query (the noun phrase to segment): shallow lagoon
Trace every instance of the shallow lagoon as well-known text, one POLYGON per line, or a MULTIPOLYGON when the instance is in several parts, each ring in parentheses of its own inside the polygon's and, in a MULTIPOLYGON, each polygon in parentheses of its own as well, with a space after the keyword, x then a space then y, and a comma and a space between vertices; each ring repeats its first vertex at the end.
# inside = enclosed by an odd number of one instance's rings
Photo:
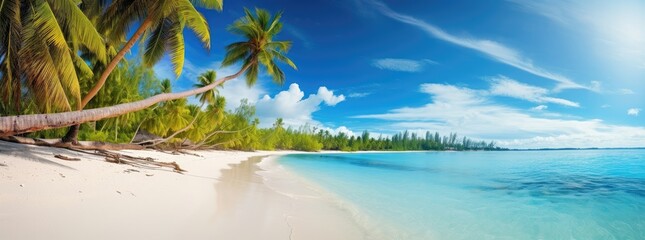
POLYGON ((645 150, 572 150, 566 151, 449 152, 371 153, 292 155, 283 156, 278 160, 280 164, 331 193, 338 201, 373 238, 400 239, 645 239, 645 150))

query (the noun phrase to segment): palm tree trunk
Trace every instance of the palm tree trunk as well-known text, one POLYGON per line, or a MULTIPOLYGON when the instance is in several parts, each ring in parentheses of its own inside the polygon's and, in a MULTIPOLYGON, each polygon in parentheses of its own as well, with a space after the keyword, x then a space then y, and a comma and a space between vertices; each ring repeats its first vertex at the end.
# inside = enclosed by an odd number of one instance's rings
POLYGON ((203 87, 182 92, 174 93, 165 93, 156 95, 149 98, 129 103, 120 104, 112 106, 78 111, 48 114, 37 114, 0 117, 0 137, 9 136, 25 133, 80 124, 85 122, 94 121, 119 116, 124 114, 141 110, 160 102, 183 98, 208 91, 227 81, 237 78, 249 68, 249 65, 245 65, 238 73, 219 79, 211 84, 203 87))
MULTIPOLYGON (((122 59, 123 59, 126 53, 131 49, 141 36, 150 26, 152 22, 152 16, 148 16, 124 46, 115 56, 107 66, 101 75, 96 84, 85 96, 80 103, 80 108, 76 110, 82 110, 89 102, 99 91, 103 86, 111 73, 122 59)), ((66 135, 62 139, 63 142, 70 142, 77 145, 77 138, 79 130, 80 125, 74 125, 70 127, 66 135)))

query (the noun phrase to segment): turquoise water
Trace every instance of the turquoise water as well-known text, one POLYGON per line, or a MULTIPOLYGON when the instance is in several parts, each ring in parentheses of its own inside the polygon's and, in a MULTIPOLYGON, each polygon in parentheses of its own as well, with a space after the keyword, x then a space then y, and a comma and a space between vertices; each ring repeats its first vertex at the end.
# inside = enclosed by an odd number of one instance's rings
POLYGON ((451 152, 392 153, 287 155, 278 160, 280 164, 337 196, 341 201, 346 202, 357 221, 375 238, 398 239, 645 239, 645 150, 582 150, 574 151, 451 152))

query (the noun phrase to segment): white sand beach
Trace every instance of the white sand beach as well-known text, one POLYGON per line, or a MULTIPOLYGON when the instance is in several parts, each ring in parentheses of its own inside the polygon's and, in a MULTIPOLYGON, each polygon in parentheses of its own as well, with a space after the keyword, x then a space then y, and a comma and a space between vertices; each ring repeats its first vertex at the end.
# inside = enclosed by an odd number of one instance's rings
MULTIPOLYGON (((176 155, 149 150, 141 151, 121 151, 134 156, 151 157, 159 161, 176 162, 187 172, 181 174, 165 169, 150 169, 106 162, 102 157, 61 149, 17 144, 0 141, 0 239, 366 239, 365 235, 347 212, 308 191, 306 187, 292 186, 295 192, 299 188, 306 192, 299 196, 289 196, 276 192, 264 184, 266 177, 256 174, 258 160, 245 161, 250 157, 286 154, 290 152, 198 151, 196 156, 186 154, 176 155), (80 161, 67 161, 54 158, 55 153, 82 159, 80 161)), ((284 174, 279 182, 295 183, 299 182, 284 174)))

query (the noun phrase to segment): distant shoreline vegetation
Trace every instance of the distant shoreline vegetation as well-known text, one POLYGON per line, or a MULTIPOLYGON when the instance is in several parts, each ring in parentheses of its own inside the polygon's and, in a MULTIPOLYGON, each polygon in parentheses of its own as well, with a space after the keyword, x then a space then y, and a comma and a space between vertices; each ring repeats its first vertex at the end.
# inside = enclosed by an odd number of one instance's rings
POLYGON ((645 147, 588 147, 586 148, 541 148, 521 149, 507 149, 505 150, 514 151, 556 151, 577 150, 636 150, 645 149, 645 147))

